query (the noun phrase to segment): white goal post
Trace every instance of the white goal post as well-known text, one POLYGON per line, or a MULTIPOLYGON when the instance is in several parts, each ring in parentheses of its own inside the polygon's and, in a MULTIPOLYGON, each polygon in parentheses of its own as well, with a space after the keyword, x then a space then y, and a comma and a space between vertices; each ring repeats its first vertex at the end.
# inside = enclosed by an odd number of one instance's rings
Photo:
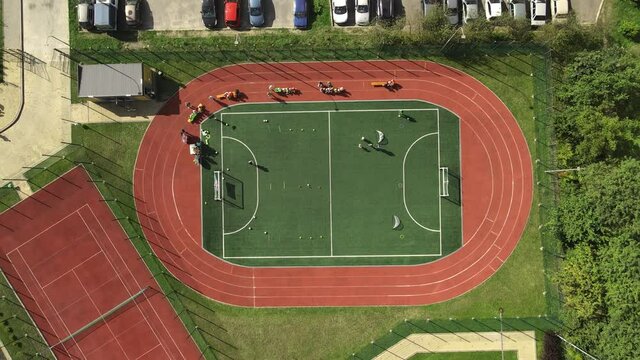
POLYGON ((214 171, 214 200, 219 201, 223 200, 222 199, 221 192, 221 171, 214 171))
POLYGON ((448 167, 440 167, 440 195, 441 197, 445 197, 449 196, 449 192, 448 187, 449 183, 448 172, 448 167))

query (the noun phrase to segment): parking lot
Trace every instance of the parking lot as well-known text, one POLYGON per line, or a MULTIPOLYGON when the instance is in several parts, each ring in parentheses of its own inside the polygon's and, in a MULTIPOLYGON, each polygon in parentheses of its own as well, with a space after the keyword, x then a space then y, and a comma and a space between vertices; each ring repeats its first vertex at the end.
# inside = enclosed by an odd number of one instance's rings
MULTIPOLYGON (((142 22, 141 29, 148 30, 207 30, 202 21, 201 10, 201 0, 142 0, 140 11, 142 22)), ((265 23, 264 28, 293 28, 293 0, 262 0, 265 23)), ((395 16, 401 17, 406 15, 408 24, 417 28, 422 18, 422 0, 393 0, 395 16)), ((244 31, 251 29, 248 12, 248 0, 240 0, 241 27, 237 30, 244 31)), ((217 29, 224 29, 224 0, 216 0, 217 29)), ((349 15, 349 20, 345 26, 355 26, 355 0, 347 0, 349 15)), ((119 0, 119 29, 127 29, 124 19, 125 0, 119 0)), ((377 0, 370 0, 370 16, 373 21, 376 15, 377 0)), ((321 1, 326 2, 326 9, 331 9, 331 0, 308 0, 309 12, 313 10, 313 2, 321 1)))
MULTIPOLYGON (((201 15, 201 0, 185 0, 181 1, 169 0, 144 0, 141 10, 143 21, 143 28, 150 30, 205 30, 201 15)), ((293 20, 292 5, 292 0, 262 0, 265 22, 265 27, 288 28, 292 27, 293 20)), ((249 29, 248 3, 247 0, 240 0, 241 29, 249 29)), ((224 29, 224 0, 216 0, 217 28, 224 29)))
MULTIPOLYGON (((141 0, 140 12, 142 20, 141 30, 207 30, 202 21, 201 8, 202 0, 141 0)), ((264 16, 264 28, 293 28, 293 0, 261 0, 264 16)), ((424 17, 423 0, 392 0, 394 18, 405 18, 405 29, 409 31, 417 31, 422 25, 424 17)), ((600 0, 589 0, 590 6, 575 7, 575 11, 580 21, 588 23, 594 22, 599 8, 600 0)), ((248 0, 239 0, 240 26, 236 31, 246 31, 252 29, 249 21, 248 0)), ((346 24, 334 26, 345 28, 355 26, 356 0, 347 0, 348 18, 346 24)), ((217 29, 225 29, 224 18, 224 0, 214 0, 216 5, 217 29)), ((325 10, 331 12, 331 0, 308 0, 308 18, 312 18, 313 9, 322 1, 325 10)), ((126 0, 119 0, 118 28, 123 31, 128 28, 124 21, 124 9, 126 0)), ((378 0, 369 0, 369 12, 371 21, 375 22, 377 14, 378 0)), ((501 1, 502 13, 508 16, 509 10, 507 3, 501 1)), ((528 0, 523 3, 526 7, 526 17, 530 18, 530 6, 528 0)), ((551 22, 550 3, 547 7, 547 22, 551 22)), ((479 1, 478 5, 479 17, 483 16, 484 10, 479 1)), ((462 17, 460 2, 458 8, 461 23, 462 17)))

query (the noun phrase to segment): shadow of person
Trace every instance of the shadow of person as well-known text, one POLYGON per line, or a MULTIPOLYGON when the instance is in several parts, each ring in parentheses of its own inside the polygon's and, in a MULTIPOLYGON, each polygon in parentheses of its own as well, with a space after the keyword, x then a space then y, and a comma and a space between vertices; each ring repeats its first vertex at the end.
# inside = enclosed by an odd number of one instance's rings
POLYGON ((392 152, 383 148, 378 147, 374 147, 375 150, 383 153, 389 156, 394 156, 396 155, 392 152))

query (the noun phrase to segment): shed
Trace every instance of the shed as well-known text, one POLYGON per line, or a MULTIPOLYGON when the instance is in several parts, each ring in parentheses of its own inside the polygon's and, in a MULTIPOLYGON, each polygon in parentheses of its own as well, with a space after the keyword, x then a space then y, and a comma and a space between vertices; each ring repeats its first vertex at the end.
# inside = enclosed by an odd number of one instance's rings
POLYGON ((78 96, 81 98, 86 98, 92 101, 116 101, 121 99, 136 100, 147 100, 155 97, 156 89, 155 74, 153 70, 142 63, 131 63, 127 64, 94 64, 86 65, 80 64, 78 67, 78 96))

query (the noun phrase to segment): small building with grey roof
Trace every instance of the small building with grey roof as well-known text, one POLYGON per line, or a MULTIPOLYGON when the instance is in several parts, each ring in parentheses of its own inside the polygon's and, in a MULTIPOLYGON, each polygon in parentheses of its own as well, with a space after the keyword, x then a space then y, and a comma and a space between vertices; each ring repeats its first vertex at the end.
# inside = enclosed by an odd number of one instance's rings
POLYGON ((78 65, 78 75, 77 79, 78 87, 78 97, 92 101, 99 102, 116 102, 120 100, 148 100, 154 98, 156 93, 156 89, 155 72, 149 67, 142 63, 131 63, 127 64, 82 64, 78 65))

